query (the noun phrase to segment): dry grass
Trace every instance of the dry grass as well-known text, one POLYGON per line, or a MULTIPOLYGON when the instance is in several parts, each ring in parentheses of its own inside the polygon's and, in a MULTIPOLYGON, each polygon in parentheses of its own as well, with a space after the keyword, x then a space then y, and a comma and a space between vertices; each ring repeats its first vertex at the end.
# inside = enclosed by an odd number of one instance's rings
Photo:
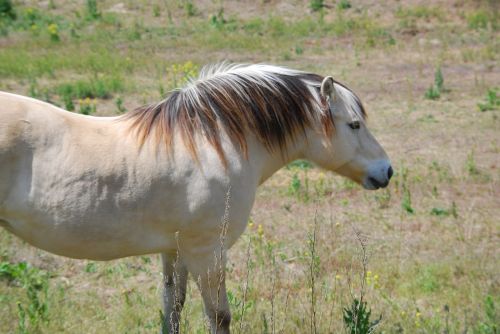
MULTIPOLYGON (((218 12, 220 2, 196 1, 194 17, 190 15, 183 1, 99 1, 103 17, 91 23, 75 17, 74 11, 84 14, 84 3, 55 1, 55 9, 39 7, 42 13, 59 17, 61 42, 52 42, 42 26, 39 34, 16 28, 0 39, 0 89, 25 94, 36 91, 38 96, 65 105, 55 89, 61 84, 100 77, 123 77, 122 92, 111 92, 113 98, 96 100, 98 114, 116 113, 116 98, 122 95, 127 110, 157 99, 185 74, 179 68, 189 60, 198 65, 227 58, 234 61, 277 63, 336 77, 354 89, 368 107, 370 126, 391 157, 396 173, 387 191, 368 192, 332 174, 317 170, 292 167, 281 170, 259 189, 248 230, 230 252, 227 277, 233 315, 232 330, 237 333, 293 333, 297 332, 338 333, 343 331, 342 309, 363 291, 374 318, 382 313, 381 333, 493 333, 492 326, 498 323, 499 292, 500 172, 500 125, 498 109, 480 112, 477 104, 483 102, 489 89, 499 89, 499 39, 495 2, 437 1, 433 4, 355 1, 352 8, 340 12, 331 1, 323 13, 309 13, 307 1, 290 4, 283 2, 223 2, 225 23, 217 27, 210 23, 210 17, 218 12), (437 101, 423 98, 438 65, 443 69, 445 91, 437 101), (355 231, 362 231, 367 251, 367 270, 364 276, 359 243, 355 231), (492 316, 488 300, 492 300, 497 309, 492 316), (72 22, 79 38, 71 36, 72 22)), ((0 261, 15 263, 23 260, 49 273, 47 306, 49 322, 40 324, 39 332, 132 333, 158 332, 160 324, 160 264, 157 256, 132 258, 100 263, 64 259, 32 248, 4 231, 0 231, 0 261)), ((29 305, 24 288, 0 278, 0 333, 18 332, 18 303, 29 305)), ((205 332, 200 296, 191 281, 182 324, 185 333, 205 332)), ((14 2, 20 13, 25 11, 30 1, 14 2)))

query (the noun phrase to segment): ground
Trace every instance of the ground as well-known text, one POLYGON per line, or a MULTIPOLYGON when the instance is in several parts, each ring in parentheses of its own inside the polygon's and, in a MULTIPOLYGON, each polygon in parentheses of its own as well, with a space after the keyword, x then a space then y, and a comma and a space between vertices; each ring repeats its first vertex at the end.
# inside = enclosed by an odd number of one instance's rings
MULTIPOLYGON (((342 311, 362 296, 371 310, 371 322, 383 316, 376 330, 381 333, 497 333, 499 320, 500 144, 498 3, 494 1, 159 1, 13 1, 13 12, 3 5, 10 1, 0 0, 0 90, 37 97, 78 112, 105 115, 125 112, 143 104, 158 101, 206 63, 228 60, 235 62, 265 62, 330 75, 354 89, 368 110, 370 128, 388 152, 396 172, 389 188, 371 193, 337 176, 299 161, 281 170, 259 189, 248 230, 231 250, 227 276, 233 317, 232 331, 238 333, 337 333, 347 330, 342 311)), ((0 333, 75 333, 150 333, 159 331, 161 266, 156 255, 104 262, 70 260, 37 250, 2 230, 0 243, 0 333)), ((182 323, 184 333, 206 332, 199 295, 192 281, 182 323)))

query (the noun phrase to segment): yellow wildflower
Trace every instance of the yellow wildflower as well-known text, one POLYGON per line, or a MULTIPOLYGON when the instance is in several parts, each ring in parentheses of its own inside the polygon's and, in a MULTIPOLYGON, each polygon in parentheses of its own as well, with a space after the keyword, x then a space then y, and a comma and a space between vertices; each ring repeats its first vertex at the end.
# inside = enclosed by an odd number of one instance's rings
POLYGON ((261 237, 264 235, 264 232, 262 224, 259 224, 257 230, 257 232, 260 238, 261 237))

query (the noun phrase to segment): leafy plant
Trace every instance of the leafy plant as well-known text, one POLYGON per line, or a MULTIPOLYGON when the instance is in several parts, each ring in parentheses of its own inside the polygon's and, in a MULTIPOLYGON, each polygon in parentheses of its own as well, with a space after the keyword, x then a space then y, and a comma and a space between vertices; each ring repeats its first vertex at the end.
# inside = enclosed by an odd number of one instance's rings
POLYGON ((184 8, 186 12, 187 16, 191 17, 196 15, 197 11, 195 6, 192 0, 187 0, 185 3, 184 8))
POLYGON ((101 14, 99 10, 98 11, 97 1, 95 0, 87 0, 86 2, 86 6, 87 18, 91 20, 95 20, 101 17, 101 14))
POLYGON ((477 167, 474 156, 474 152, 470 152, 467 156, 466 163, 466 168, 467 172, 471 175, 477 175, 479 174, 479 170, 477 167))
POLYGON ((319 11, 324 8, 324 1, 322 0, 311 0, 310 2, 310 6, 311 10, 315 11, 319 11))
POLYGON ((68 95, 66 94, 61 96, 64 103, 65 109, 69 111, 74 111, 75 107, 71 95, 68 95))
POLYGON ((367 302, 362 300, 355 298, 352 303, 350 307, 345 307, 343 310, 343 321, 348 333, 353 334, 368 334, 373 333, 380 322, 382 318, 382 314, 377 320, 370 321, 371 314, 371 310, 367 306, 367 302))
POLYGON ((404 210, 408 213, 412 214, 416 212, 412 206, 411 193, 407 185, 408 168, 402 167, 401 171, 402 183, 401 181, 402 191, 402 200, 401 205, 404 210))
POLYGON ((57 24, 53 23, 51 23, 47 28, 50 38, 52 41, 56 42, 60 41, 59 30, 59 28, 57 24))
POLYGON ((224 16, 224 9, 221 7, 217 13, 217 14, 212 15, 211 19, 210 20, 210 24, 214 27, 218 29, 221 29, 227 22, 227 21, 224 16))
POLYGON ((92 101, 88 98, 87 98, 83 100, 79 100, 79 104, 80 108, 79 113, 86 115, 90 115, 95 113, 96 111, 96 106, 95 101, 92 101))
POLYGON ((485 112, 483 111, 495 110, 500 108, 500 98, 497 94, 497 93, 496 89, 488 89, 488 90, 485 103, 478 103, 478 108, 479 106, 480 111, 485 112))
POLYGON ((494 14, 489 12, 484 9, 480 9, 467 16, 467 20, 468 24, 471 29, 487 29, 491 25, 493 29, 497 29, 498 27, 497 19, 494 14))
POLYGON ((48 284, 48 274, 44 271, 38 269, 31 266, 25 262, 14 263, 6 262, 0 262, 0 279, 5 279, 14 284, 21 286, 26 292, 27 298, 27 302, 18 302, 18 327, 19 333, 25 334, 38 331, 40 324, 48 321, 48 306, 47 302, 48 284))
POLYGON ((196 77, 198 73, 198 66, 191 61, 188 61, 182 64, 175 64, 171 65, 170 70, 172 77, 172 81, 175 88, 181 85, 186 83, 192 78, 196 77))
POLYGON ((440 216, 448 216, 450 215, 450 211, 448 210, 447 209, 434 207, 434 208, 431 209, 430 213, 431 215, 440 216))
POLYGON ((444 87, 444 78, 440 66, 438 66, 435 72, 434 79, 434 84, 425 92, 425 96, 428 100, 429 99, 435 100, 440 98, 442 92, 444 87))
POLYGON ((287 167, 288 169, 297 168, 303 170, 310 169, 314 166, 309 162, 310 161, 298 159, 300 160, 296 160, 288 164, 287 167))
POLYGON ((349 0, 340 0, 338 4, 337 3, 337 8, 341 10, 343 10, 351 8, 352 6, 349 0))
POLYGON ((127 111, 125 107, 123 105, 123 99, 121 97, 117 97, 115 101, 116 106, 118 110, 118 113, 125 113, 127 111))
POLYGON ((477 327, 477 331, 474 331, 474 333, 487 334, 497 334, 498 332, 499 317, 495 307, 494 298, 489 294, 485 299, 484 305, 484 309, 486 316, 486 320, 479 323, 477 327))
POLYGON ((2 19, 6 18, 12 20, 16 19, 16 14, 13 7, 12 2, 11 0, 0 0, 0 19, 2 19))
POLYGON ((232 318, 236 321, 240 321, 241 318, 243 313, 253 308, 253 301, 249 300, 245 302, 244 300, 239 297, 234 293, 230 290, 228 290, 227 293, 228 301, 232 309, 237 310, 242 310, 239 312, 233 312, 233 314, 232 318))
POLYGON ((93 98, 102 98, 104 99, 112 97, 112 93, 123 91, 123 84, 121 79, 117 77, 96 77, 89 80, 79 80, 72 83, 65 83, 61 84, 56 88, 56 92, 61 96, 65 97, 66 99, 70 97, 73 99, 80 98, 78 99, 93 98))
POLYGON ((292 178, 292 180, 289 186, 289 193, 292 195, 297 195, 299 192, 301 188, 301 182, 297 174, 294 174, 292 178))

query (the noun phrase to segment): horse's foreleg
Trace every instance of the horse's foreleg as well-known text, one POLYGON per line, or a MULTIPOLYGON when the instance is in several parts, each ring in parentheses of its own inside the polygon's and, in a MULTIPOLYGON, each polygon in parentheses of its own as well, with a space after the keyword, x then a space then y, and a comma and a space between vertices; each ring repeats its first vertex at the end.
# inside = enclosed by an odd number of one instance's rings
POLYGON ((163 273, 163 293, 164 317, 162 327, 162 334, 179 334, 180 316, 185 300, 186 294, 186 286, 188 273, 186 267, 177 256, 177 253, 162 253, 163 273))
POLYGON ((225 254, 216 254, 212 253, 212 255, 206 254, 199 257, 186 259, 186 263, 190 272, 197 283, 202 295, 206 314, 209 320, 212 334, 229 334, 231 317, 229 305, 227 297, 225 282, 225 254))

